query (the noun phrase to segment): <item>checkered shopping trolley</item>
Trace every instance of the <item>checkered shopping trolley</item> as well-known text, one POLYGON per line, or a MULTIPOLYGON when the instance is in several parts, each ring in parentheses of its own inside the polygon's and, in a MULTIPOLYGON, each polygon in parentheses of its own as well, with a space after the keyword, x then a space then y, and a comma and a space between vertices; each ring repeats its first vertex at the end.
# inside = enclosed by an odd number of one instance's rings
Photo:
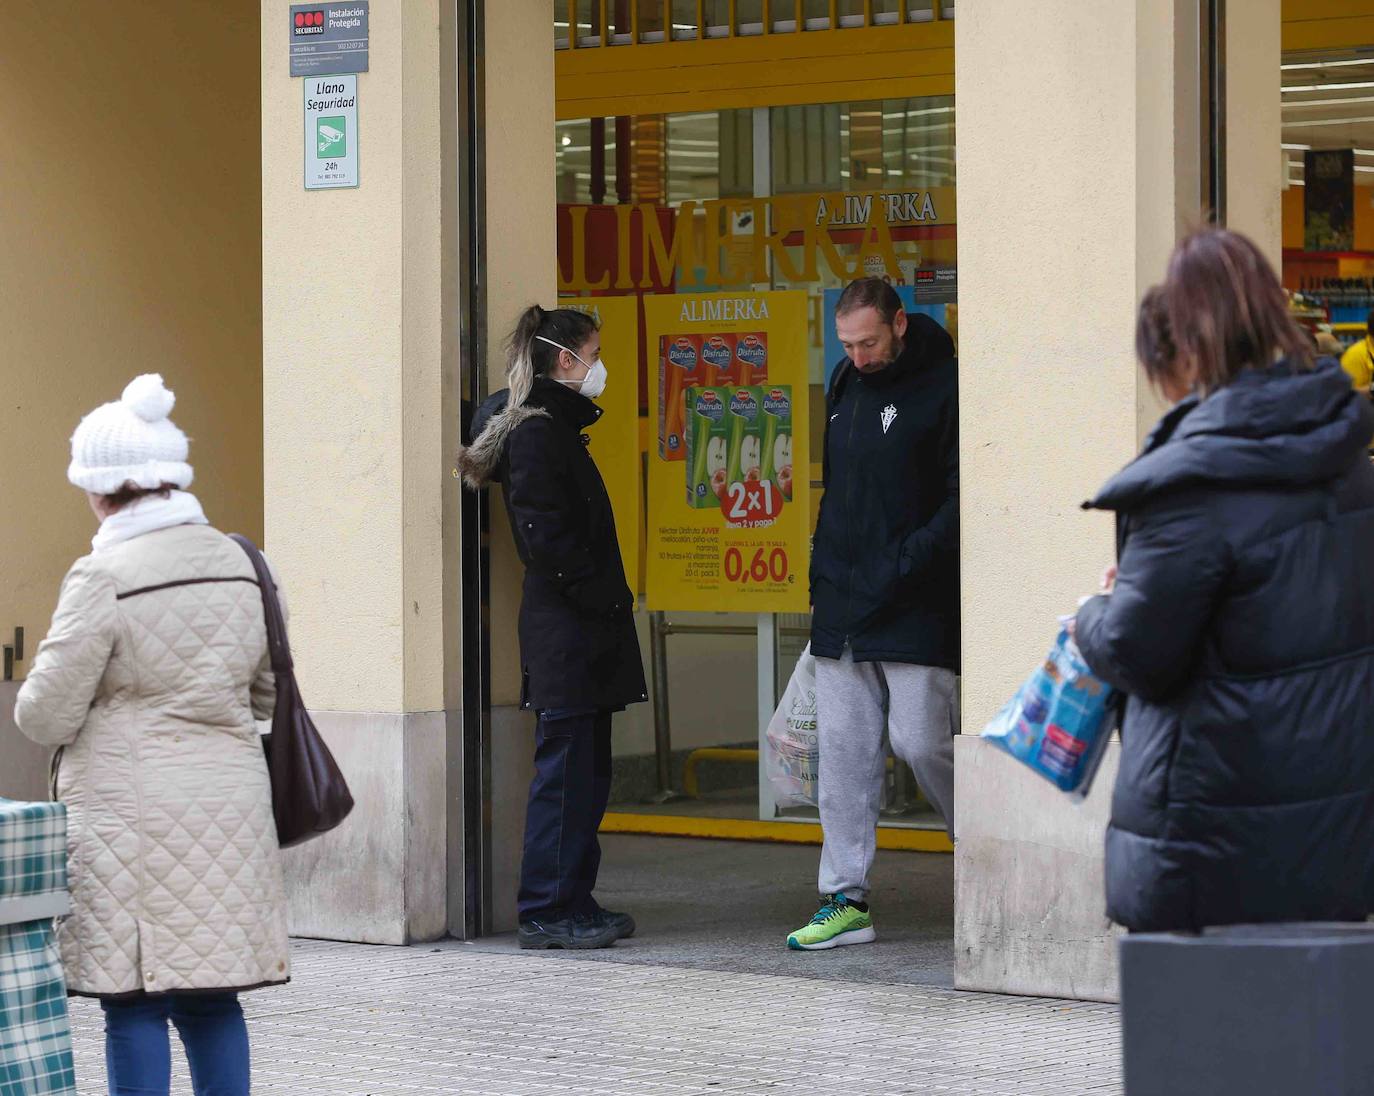
POLYGON ((71 905, 67 888, 66 809, 62 803, 22 802, 0 798, 0 1096, 75 1096, 76 1091, 66 989, 55 939, 53 918, 67 913, 71 905))

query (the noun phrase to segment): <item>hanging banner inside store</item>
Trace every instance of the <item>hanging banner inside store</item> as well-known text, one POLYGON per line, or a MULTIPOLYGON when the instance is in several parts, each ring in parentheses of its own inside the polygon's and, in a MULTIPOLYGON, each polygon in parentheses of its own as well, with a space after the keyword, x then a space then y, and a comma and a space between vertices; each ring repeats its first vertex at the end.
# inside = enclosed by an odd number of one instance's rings
POLYGON ((772 277, 795 283, 819 281, 822 263, 832 276, 846 282, 879 269, 897 278, 917 239, 947 240, 951 276, 956 212, 954 187, 857 194, 811 194, 685 202, 671 209, 648 204, 607 207, 559 206, 559 292, 648 289, 685 281, 712 286, 769 282, 772 277))
POLYGON ((307 190, 358 187, 357 77, 353 74, 320 78, 311 77, 304 80, 304 185, 307 190))
POLYGON ((344 4, 294 4, 289 9, 290 51, 290 76, 317 76, 367 72, 369 68, 369 0, 355 0, 344 4))
POLYGON ((603 479, 610 499, 627 580, 635 592, 643 588, 640 566, 640 547, 643 528, 638 396, 638 298, 630 296, 559 300, 559 307, 576 309, 590 314, 598 321, 602 359, 607 367, 608 379, 605 391, 594 400, 603 409, 603 416, 588 430, 589 448, 603 479))
POLYGON ((807 298, 805 291, 654 295, 644 299, 647 346, 658 362, 650 377, 650 435, 648 459, 646 600, 649 609, 675 611, 804 612, 808 609, 810 511, 807 298))
POLYGON ((1349 251, 1354 249, 1354 152, 1348 149, 1328 151, 1307 150, 1305 154, 1304 177, 1304 248, 1309 251, 1349 251))

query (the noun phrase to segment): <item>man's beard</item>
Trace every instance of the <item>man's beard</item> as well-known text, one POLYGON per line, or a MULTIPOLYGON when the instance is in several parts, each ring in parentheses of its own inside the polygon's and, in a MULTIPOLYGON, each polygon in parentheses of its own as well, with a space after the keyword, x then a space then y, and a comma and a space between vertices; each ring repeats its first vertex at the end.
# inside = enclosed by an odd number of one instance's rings
POLYGON ((893 331, 890 337, 890 341, 883 356, 876 361, 869 364, 862 372, 869 373, 875 373, 888 368, 895 363, 900 356, 904 348, 904 340, 893 331))

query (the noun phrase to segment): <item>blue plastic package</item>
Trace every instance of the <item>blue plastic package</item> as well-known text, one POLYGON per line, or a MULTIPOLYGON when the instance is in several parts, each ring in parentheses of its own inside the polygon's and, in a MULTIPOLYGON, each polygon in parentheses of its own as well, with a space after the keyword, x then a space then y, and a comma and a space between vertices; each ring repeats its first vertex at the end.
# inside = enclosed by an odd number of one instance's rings
POLYGON ((1119 694, 1093 674, 1066 629, 1060 633, 1044 664, 1035 670, 1013 698, 986 727, 981 735, 1064 791, 1081 800, 1086 797, 1116 721, 1119 694))

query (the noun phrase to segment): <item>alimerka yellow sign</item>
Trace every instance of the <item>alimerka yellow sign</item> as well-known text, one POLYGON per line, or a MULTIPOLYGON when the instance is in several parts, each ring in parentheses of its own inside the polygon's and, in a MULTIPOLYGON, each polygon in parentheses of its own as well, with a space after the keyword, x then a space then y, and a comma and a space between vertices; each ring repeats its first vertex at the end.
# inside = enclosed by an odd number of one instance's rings
POLYGON ((642 589, 639 573, 640 543, 643 529, 639 437, 638 368, 638 299, 632 296, 559 300, 559 307, 576 309, 591 315, 599 322, 602 359, 607 366, 608 382, 605 391, 594 400, 603 409, 603 415, 587 432, 590 451, 605 484, 611 502, 625 573, 633 591, 642 589))
POLYGON ((644 301, 650 372, 650 406, 647 499, 646 603, 650 609, 677 611, 805 612, 808 607, 810 500, 807 347, 807 298, 804 291, 648 296, 644 301))
POLYGON ((698 273, 700 281, 711 285, 769 282, 771 272, 781 279, 797 282, 816 282, 821 262, 841 281, 860 276, 869 271, 868 258, 879 257, 893 277, 899 273, 899 253, 892 232, 910 235, 909 229, 947 228, 955 224, 955 188, 945 187, 926 190, 798 195, 682 203, 669 221, 664 210, 651 204, 614 206, 614 241, 589 239, 587 206, 564 207, 560 223, 568 238, 561 245, 560 291, 629 290, 671 285, 683 274, 698 273))

